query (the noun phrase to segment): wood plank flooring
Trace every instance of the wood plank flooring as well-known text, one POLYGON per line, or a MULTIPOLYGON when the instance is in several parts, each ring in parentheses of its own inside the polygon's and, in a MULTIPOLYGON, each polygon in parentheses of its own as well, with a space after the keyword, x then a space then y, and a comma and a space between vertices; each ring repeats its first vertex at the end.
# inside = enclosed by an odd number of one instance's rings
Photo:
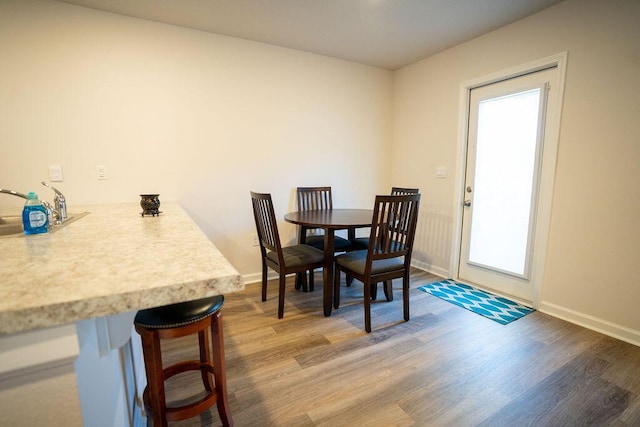
MULTIPOLYGON (((223 312, 230 407, 236 426, 617 426, 640 426, 640 348, 595 332, 537 312, 504 326, 417 290, 418 286, 439 280, 436 276, 415 269, 411 282, 411 321, 403 322, 400 281, 394 283, 394 301, 387 303, 380 288, 378 301, 372 304, 372 334, 366 334, 363 328, 362 285, 357 281, 350 287, 342 287, 341 307, 326 319, 322 314, 322 283, 320 271, 316 272, 316 291, 309 293, 294 290, 292 277, 288 283, 284 319, 277 320, 277 282, 270 282, 268 302, 260 302, 260 283, 247 285, 246 291, 227 295, 223 312)), ((180 402, 187 397, 197 395, 201 385, 197 374, 188 373, 171 379, 167 385, 169 401, 180 402)), ((171 341, 162 347, 166 363, 196 354, 197 340, 187 337, 171 341)), ((215 407, 201 416, 172 424, 176 426, 221 426, 215 407)))

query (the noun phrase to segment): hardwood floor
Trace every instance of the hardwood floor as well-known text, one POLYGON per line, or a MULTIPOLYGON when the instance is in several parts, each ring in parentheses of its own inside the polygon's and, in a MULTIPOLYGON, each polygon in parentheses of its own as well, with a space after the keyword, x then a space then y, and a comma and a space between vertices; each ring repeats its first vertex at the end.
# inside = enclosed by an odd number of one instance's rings
MULTIPOLYGON (((316 290, 310 294, 294 290, 292 277, 288 283, 284 319, 277 320, 277 282, 270 282, 268 302, 260 302, 260 284, 248 284, 245 291, 228 295, 223 309, 229 398, 235 426, 640 426, 640 348, 595 332, 537 312, 504 326, 417 290, 417 286, 439 280, 436 276, 416 270, 412 273, 411 296, 411 321, 403 322, 400 282, 394 282, 394 301, 386 302, 380 289, 378 301, 372 304, 372 334, 366 334, 363 329, 362 286, 358 281, 349 288, 342 286, 341 307, 328 318, 322 316, 322 284, 320 272, 316 273, 316 290)), ((201 384, 197 375, 185 374, 168 381, 169 401, 195 395, 201 384)), ((195 354, 196 342, 188 337, 172 341, 162 349, 166 363, 195 354)), ((200 417, 172 424, 176 426, 221 426, 215 407, 200 417)))

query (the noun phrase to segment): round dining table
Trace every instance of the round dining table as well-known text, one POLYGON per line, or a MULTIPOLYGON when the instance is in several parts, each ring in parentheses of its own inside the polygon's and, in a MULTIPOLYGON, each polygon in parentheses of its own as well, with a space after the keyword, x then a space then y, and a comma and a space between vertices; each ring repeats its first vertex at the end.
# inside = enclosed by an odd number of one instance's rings
MULTIPOLYGON (((371 227, 373 215, 373 210, 369 209, 329 209, 327 210, 314 210, 290 212, 285 215, 285 221, 308 228, 322 228, 324 231, 324 257, 323 280, 323 307, 325 316, 331 315, 333 301, 334 253, 335 231, 346 229, 350 232, 349 238, 353 238, 355 233, 354 229, 359 228, 371 227)), ((301 236, 300 243, 304 243, 304 236, 301 236)))

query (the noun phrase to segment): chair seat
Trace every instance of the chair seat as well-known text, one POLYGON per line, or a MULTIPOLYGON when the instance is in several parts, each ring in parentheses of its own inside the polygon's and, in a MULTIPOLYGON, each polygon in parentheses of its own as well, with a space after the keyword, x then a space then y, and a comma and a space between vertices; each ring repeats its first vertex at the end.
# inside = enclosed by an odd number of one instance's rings
MULTIPOLYGON (((343 238, 339 236, 335 236, 334 245, 335 252, 341 252, 346 251, 352 248, 352 243, 350 240, 343 238)), ((307 236, 306 239, 305 244, 312 246, 320 250, 324 250, 324 235, 316 235, 312 236, 307 236)))
POLYGON ((352 247, 356 250, 367 250, 369 245, 369 237, 359 237, 361 238, 356 238, 351 241, 352 247))
POLYGON ((175 328, 198 322, 203 319, 216 313, 224 304, 224 295, 216 295, 216 296, 158 307, 138 311, 134 320, 134 324, 152 329, 164 329, 175 328))
MULTIPOLYGON (((336 257, 336 263, 358 274, 363 275, 365 271, 367 255, 368 251, 364 250, 354 251, 336 257)), ((404 257, 389 258, 391 259, 374 260, 372 263, 372 269, 371 274, 374 275, 404 269, 404 257)))
MULTIPOLYGON (((281 248, 282 250, 285 266, 288 268, 293 268, 306 265, 318 263, 324 261, 324 255, 322 251, 314 247, 304 244, 300 244, 281 248)), ((277 253, 273 251, 269 251, 266 256, 268 258, 276 264, 279 262, 277 253)))
MULTIPOLYGON (((353 249, 357 251, 362 250, 368 250, 369 242, 369 238, 367 237, 363 237, 361 238, 356 238, 352 240, 353 249)), ((398 242, 393 242, 392 245, 392 249, 395 250, 399 250, 404 249, 405 245, 398 242)))

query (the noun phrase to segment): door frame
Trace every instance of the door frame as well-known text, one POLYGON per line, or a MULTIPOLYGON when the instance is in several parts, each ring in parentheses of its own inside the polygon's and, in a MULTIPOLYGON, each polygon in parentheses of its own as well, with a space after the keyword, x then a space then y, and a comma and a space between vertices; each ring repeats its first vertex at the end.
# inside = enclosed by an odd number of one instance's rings
POLYGON ((558 79, 557 86, 558 96, 553 107, 557 113, 554 117, 547 116, 547 122, 548 130, 544 138, 542 158, 542 167, 539 188, 539 202, 536 214, 535 247, 532 259, 531 272, 531 283, 533 291, 533 300, 524 302, 531 304, 535 307, 539 307, 551 216, 553 192, 555 176, 565 82, 568 52, 562 52, 557 54, 460 83, 459 100, 458 138, 457 144, 454 205, 453 242, 451 250, 449 270, 449 277, 457 279, 460 260, 462 225, 467 147, 470 94, 472 89, 523 75, 550 68, 557 67, 558 79))

